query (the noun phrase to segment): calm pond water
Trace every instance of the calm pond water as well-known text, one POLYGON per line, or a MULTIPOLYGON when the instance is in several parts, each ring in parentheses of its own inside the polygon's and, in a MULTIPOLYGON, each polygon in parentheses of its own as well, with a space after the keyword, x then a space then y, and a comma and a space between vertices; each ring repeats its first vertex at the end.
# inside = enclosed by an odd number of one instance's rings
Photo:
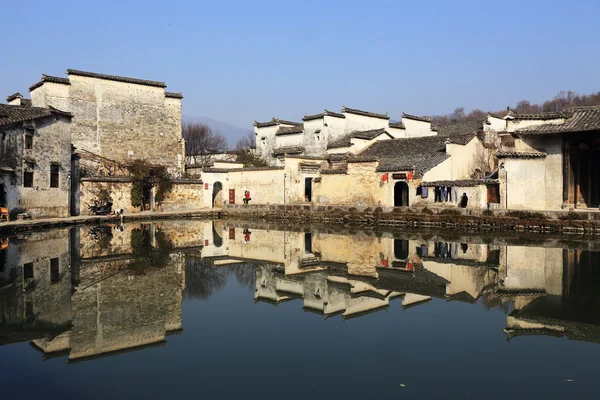
POLYGON ((265 225, 223 221, 168 221, 160 222, 63 229, 6 238, 0 240, 0 380, 2 398, 84 398, 88 399, 137 398, 369 398, 381 395, 386 398, 563 399, 600 398, 600 264, 600 244, 584 240, 535 240, 497 235, 479 237, 446 232, 421 234, 417 232, 380 233, 314 228, 289 227, 284 230, 265 225))

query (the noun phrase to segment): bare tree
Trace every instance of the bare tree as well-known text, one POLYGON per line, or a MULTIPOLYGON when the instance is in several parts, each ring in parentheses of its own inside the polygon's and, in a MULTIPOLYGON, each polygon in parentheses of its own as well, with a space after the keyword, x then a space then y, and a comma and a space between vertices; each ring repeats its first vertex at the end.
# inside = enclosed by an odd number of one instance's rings
POLYGON ((246 135, 239 139, 237 143, 235 148, 236 156, 236 161, 242 163, 247 167, 257 167, 266 166, 267 164, 260 156, 256 149, 256 135, 252 132, 248 132, 246 135))
POLYGON ((454 111, 452 116, 453 120, 459 122, 465 119, 465 111, 464 107, 456 107, 454 111))
POLYGON ((204 123, 183 123, 182 128, 182 135, 186 144, 186 154, 190 156, 196 156, 196 162, 199 162, 203 164, 209 159, 211 154, 220 153, 224 152, 227 148, 226 138, 218 131, 213 131, 211 127, 204 123))

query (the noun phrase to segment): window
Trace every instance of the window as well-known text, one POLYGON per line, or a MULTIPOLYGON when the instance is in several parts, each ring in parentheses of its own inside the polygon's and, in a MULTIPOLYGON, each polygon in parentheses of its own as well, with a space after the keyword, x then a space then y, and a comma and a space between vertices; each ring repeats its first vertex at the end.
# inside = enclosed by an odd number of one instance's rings
POLYGON ((24 263, 23 269, 24 279, 30 279, 34 277, 33 263, 26 263, 25 265, 24 263))
POLYGON ((33 145, 33 136, 28 134, 26 134, 25 137, 25 149, 32 149, 33 145))
POLYGON ((50 183, 50 187, 53 188, 58 188, 59 186, 59 170, 60 166, 58 165, 51 165, 50 183))
POLYGON ((60 263, 59 262, 59 258, 52 258, 50 261, 50 279, 51 283, 55 283, 59 282, 59 267, 60 263))
POLYGON ((23 175, 23 186, 26 187, 33 187, 33 172, 31 171, 25 171, 23 175))

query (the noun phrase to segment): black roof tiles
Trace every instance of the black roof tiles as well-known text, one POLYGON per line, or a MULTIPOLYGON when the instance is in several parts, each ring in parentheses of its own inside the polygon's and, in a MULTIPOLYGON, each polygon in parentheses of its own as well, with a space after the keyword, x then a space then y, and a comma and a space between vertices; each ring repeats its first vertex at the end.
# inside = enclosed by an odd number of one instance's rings
POLYGON ((0 104, 0 126, 5 126, 17 123, 48 117, 54 114, 58 114, 70 117, 73 117, 70 113, 58 110, 52 107, 46 108, 23 106, 0 104))
POLYGON ((355 109, 350 108, 343 106, 342 109, 342 113, 348 113, 353 114, 370 117, 389 120, 390 119, 388 115, 386 114, 382 114, 355 109))
POLYGON ((523 135, 538 135, 555 134, 579 132, 600 131, 600 106, 586 106, 584 107, 576 107, 566 108, 561 115, 566 117, 565 123, 555 124, 550 124, 550 123, 517 130, 516 133, 523 135))
POLYGON ((391 138, 393 137, 386 132, 385 128, 380 128, 382 129, 378 129, 363 131, 355 131, 348 134, 332 142, 328 143, 327 149, 348 147, 352 145, 351 140, 353 138, 365 140, 372 140, 383 134, 387 134, 391 138))
POLYGON ((424 122, 431 122, 431 118, 426 116, 418 116, 407 114, 403 112, 402 114, 402 118, 410 119, 419 121, 424 122))
POLYGON ((446 152, 446 143, 449 138, 452 144, 465 145, 477 136, 474 134, 467 134, 465 135, 456 135, 448 137, 442 136, 433 136, 417 138, 409 138, 395 139, 377 142, 372 145, 358 154, 355 160, 365 159, 366 160, 376 158, 379 162, 378 172, 385 172, 415 170, 415 177, 420 177, 427 171, 436 166, 450 157, 446 152))
POLYGON ((313 120, 318 119, 324 118, 324 116, 330 116, 338 118, 345 118, 345 115, 338 113, 332 112, 325 109, 322 113, 318 114, 310 115, 306 115, 303 117, 303 121, 313 120))
POLYGON ((56 83, 61 84, 70 85, 70 82, 68 78, 58 77, 42 74, 42 76, 41 80, 34 84, 29 87, 30 92, 40 87, 46 82, 56 83))
MULTIPOLYGON (((72 69, 67 69, 66 74, 69 75, 73 75, 99 79, 116 81, 134 84, 144 85, 165 88, 167 85, 163 82, 159 81, 147 80, 120 76, 110 75, 97 73, 78 70, 72 69)), ((69 80, 65 78, 67 81, 69 80)))
POLYGON ((183 97, 182 93, 169 92, 165 91, 165 96, 166 98, 170 98, 183 99, 183 97))

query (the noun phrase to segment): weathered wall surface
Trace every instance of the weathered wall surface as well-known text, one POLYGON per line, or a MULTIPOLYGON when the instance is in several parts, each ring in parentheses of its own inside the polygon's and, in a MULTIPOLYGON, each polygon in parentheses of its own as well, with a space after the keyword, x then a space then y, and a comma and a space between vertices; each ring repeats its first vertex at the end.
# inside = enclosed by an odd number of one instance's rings
POLYGON ((488 209, 487 196, 487 185, 480 185, 478 186, 456 186, 458 195, 458 199, 451 202, 435 202, 435 196, 434 187, 429 187, 428 192, 428 197, 423 199, 421 195, 415 195, 411 205, 426 206, 447 206, 452 208, 456 208, 463 194, 466 194, 468 198, 467 208, 470 209, 474 208, 479 209, 488 209))
POLYGON ((204 206, 204 192, 205 194, 204 185, 200 182, 195 182, 185 183, 185 181, 178 181, 173 183, 172 183, 170 191, 166 193, 165 197, 160 205, 163 211, 188 210, 203 208, 204 206))
POLYGON ((509 246, 503 249, 504 254, 500 257, 502 264, 500 274, 503 281, 503 289, 511 291, 544 291, 549 294, 562 295, 563 277, 563 249, 557 248, 528 247, 520 246, 509 246))
POLYGON ((172 175, 179 176, 183 173, 184 161, 184 145, 181 134, 181 99, 165 98, 164 88, 80 76, 71 74, 69 78, 70 85, 46 82, 31 92, 33 105, 54 107, 73 113, 72 141, 75 147, 121 162, 139 158, 154 164, 166 165, 172 175))
POLYGON ((131 213, 140 212, 140 208, 131 206, 131 191, 132 183, 128 181, 99 181, 82 179, 80 186, 80 194, 81 214, 86 214, 88 211, 88 205, 93 204, 101 190, 107 190, 110 194, 113 204, 113 210, 124 209, 126 213, 131 213))
POLYGON ((69 176, 71 164, 70 123, 68 118, 60 116, 54 116, 30 122, 29 126, 34 129, 32 149, 26 149, 24 144, 25 130, 22 126, 4 130, 7 138, 2 145, 6 153, 13 154, 13 159, 7 161, 14 169, 14 173, 0 173, 0 181, 4 186, 8 209, 23 208, 34 217, 64 217, 69 216, 69 195, 70 183, 69 176), (59 169, 59 179, 57 188, 50 187, 51 165, 57 165, 59 169), (33 171, 33 187, 24 187, 24 171, 33 171), (33 165, 32 169, 28 164, 33 165))

